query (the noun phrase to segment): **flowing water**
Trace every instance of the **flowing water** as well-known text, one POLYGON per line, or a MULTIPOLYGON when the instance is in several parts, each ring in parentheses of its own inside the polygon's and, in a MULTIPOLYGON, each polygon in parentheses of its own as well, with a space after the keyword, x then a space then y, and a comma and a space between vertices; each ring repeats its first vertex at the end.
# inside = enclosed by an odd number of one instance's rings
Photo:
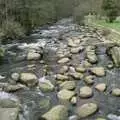
MULTIPOLYGON (((0 67, 0 75, 5 77, 5 79, 1 78, 1 82, 6 82, 9 80, 11 73, 16 72, 20 73, 21 72, 32 72, 36 74, 39 79, 44 79, 44 76, 48 78, 52 81, 55 82, 55 75, 59 70, 60 66, 56 63, 57 59, 56 52, 59 49, 67 49, 67 44, 65 40, 65 38, 70 37, 74 37, 84 35, 84 36, 88 35, 92 38, 94 37, 89 35, 95 33, 93 32, 91 33, 88 28, 82 27, 84 26, 79 26, 73 23, 72 19, 64 19, 59 21, 55 24, 51 26, 44 28, 40 28, 36 30, 34 30, 32 34, 29 36, 20 41, 16 41, 16 40, 13 42, 8 44, 2 45, 6 50, 6 57, 4 58, 4 62, 0 67), (36 49, 42 47, 44 52, 43 57, 43 59, 47 65, 48 66, 47 71, 48 69, 47 76, 46 74, 43 70, 45 66, 44 63, 41 63, 40 60, 36 61, 28 61, 24 58, 26 58, 26 54, 30 48, 36 49)), ((119 68, 107 69, 107 65, 111 62, 112 62, 108 55, 107 56, 106 51, 107 47, 104 45, 99 44, 101 45, 97 45, 97 55, 99 59, 99 63, 94 65, 97 66, 101 66, 105 68, 107 73, 105 77, 96 77, 95 81, 97 81, 97 83, 106 83, 108 88, 106 92, 102 93, 98 92, 93 88, 94 92, 94 96, 91 98, 86 100, 84 99, 80 99, 78 96, 78 101, 77 105, 81 105, 84 103, 88 102, 93 101, 99 104, 99 110, 96 114, 91 117, 84 119, 85 120, 93 120, 97 117, 107 117, 108 120, 120 120, 120 101, 118 97, 113 97, 110 93, 112 88, 114 88, 119 87, 120 83, 120 70, 119 68)), ((17 96, 20 101, 22 105, 20 117, 20 120, 40 120, 40 116, 49 110, 45 107, 42 107, 39 105, 40 101, 45 100, 43 99, 49 98, 52 106, 56 105, 60 103, 57 97, 56 98, 57 89, 53 92, 47 93, 43 93, 39 90, 37 88, 29 89, 29 88, 25 90, 21 90, 10 94, 14 94, 14 96, 17 96)), ((84 51, 77 55, 73 55, 72 58, 71 63, 75 63, 76 65, 83 62, 85 59, 85 55, 84 51)), ((74 115, 74 112, 75 106, 69 106, 70 110, 70 115, 74 115)), ((79 82, 78 83, 78 88, 84 85, 85 83, 81 81, 79 82)), ((83 46, 87 46, 84 41, 83 46)), ((4 94, 0 95, 0 96, 4 96, 4 94)), ((92 44, 94 43, 89 43, 92 44)))

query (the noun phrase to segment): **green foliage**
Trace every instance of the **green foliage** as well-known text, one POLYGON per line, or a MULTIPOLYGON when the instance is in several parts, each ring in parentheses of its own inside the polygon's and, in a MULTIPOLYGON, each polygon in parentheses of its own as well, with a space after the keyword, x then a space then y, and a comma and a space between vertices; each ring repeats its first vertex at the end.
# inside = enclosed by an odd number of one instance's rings
POLYGON ((117 5, 115 0, 103 0, 103 4, 102 7, 105 13, 105 14, 108 18, 108 22, 113 22, 116 18, 118 14, 118 10, 117 5))
POLYGON ((24 36, 25 31, 24 30, 21 25, 17 22, 16 22, 11 19, 7 20, 2 23, 1 29, 1 33, 2 33, 0 37, 3 38, 5 38, 16 39, 16 38, 24 36))

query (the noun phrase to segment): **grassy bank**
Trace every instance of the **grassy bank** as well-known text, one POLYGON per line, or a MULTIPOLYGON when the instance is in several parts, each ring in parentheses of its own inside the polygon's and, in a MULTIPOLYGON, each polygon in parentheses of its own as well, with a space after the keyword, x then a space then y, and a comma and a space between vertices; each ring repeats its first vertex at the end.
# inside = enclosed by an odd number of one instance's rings
POLYGON ((89 23, 90 26, 97 27, 97 28, 102 30, 105 31, 109 31, 109 34, 106 36, 105 37, 109 40, 120 44, 120 22, 116 22, 116 21, 112 23, 108 23, 104 20, 94 20, 94 22, 89 23))
POLYGON ((96 24, 103 26, 107 28, 113 29, 118 31, 119 33, 120 31, 120 22, 116 22, 116 21, 112 23, 109 23, 103 20, 96 20, 95 23, 96 24))

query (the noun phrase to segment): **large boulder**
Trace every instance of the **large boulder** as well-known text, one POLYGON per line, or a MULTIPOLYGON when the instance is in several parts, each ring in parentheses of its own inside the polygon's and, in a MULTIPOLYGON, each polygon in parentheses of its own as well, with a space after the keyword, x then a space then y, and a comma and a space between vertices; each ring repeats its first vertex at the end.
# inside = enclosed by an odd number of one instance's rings
POLYGON ((70 90, 75 89, 76 85, 75 81, 66 81, 61 84, 60 85, 61 90, 62 89, 66 89, 70 90))
POLYGON ((37 76, 35 74, 31 73, 21 73, 20 76, 20 81, 24 83, 29 86, 33 86, 37 84, 35 83, 38 83, 37 76))
POLYGON ((25 87, 27 86, 20 84, 13 85, 11 84, 6 84, 8 85, 4 86, 3 90, 4 88, 4 91, 9 92, 15 92, 19 90, 27 88, 25 87))
POLYGON ((88 57, 89 62, 94 64, 94 62, 95 64, 98 60, 97 56, 95 52, 95 47, 93 46, 88 46, 86 49, 87 59, 88 57))
POLYGON ((75 94, 75 92, 73 91, 68 90, 64 89, 60 90, 62 91, 59 91, 57 95, 60 100, 64 100, 67 101, 65 100, 69 101, 75 94))
POLYGON ((116 67, 120 67, 120 47, 119 47, 115 46, 117 47, 112 47, 112 48, 108 50, 108 53, 111 57, 116 67))
POLYGON ((87 86, 83 86, 85 87, 80 88, 80 97, 84 98, 88 98, 92 96, 93 94, 93 92, 91 88, 87 86))
POLYGON ((68 118, 68 111, 66 107, 62 105, 58 105, 54 107, 42 116, 44 118, 47 120, 67 120, 68 118))
POLYGON ((67 75, 57 74, 56 77, 57 81, 58 80, 64 81, 69 79, 67 75))
POLYGON ((64 64, 68 62, 69 62, 69 58, 65 57, 67 58, 63 58, 58 61, 59 64, 64 64))
POLYGON ((54 90, 54 86, 49 80, 45 80, 43 81, 39 81, 39 85, 40 89, 44 92, 49 92, 54 90))
POLYGON ((84 104, 81 106, 77 108, 77 113, 80 118, 84 118, 89 116, 93 114, 97 111, 98 107, 97 104, 93 103, 87 103, 85 104, 84 104))
POLYGON ((91 68, 90 71, 97 76, 102 77, 103 75, 104 77, 106 73, 104 68, 102 67, 93 67, 95 68, 91 68))
POLYGON ((0 108, 0 120, 20 120, 18 119, 19 109, 17 108, 0 108))
POLYGON ((106 90, 107 86, 105 83, 99 83, 101 84, 97 84, 95 87, 98 91, 103 92, 106 90))
POLYGON ((60 70, 61 75, 62 74, 66 73, 69 69, 68 66, 62 66, 60 70))
POLYGON ((28 52, 27 56, 27 60, 39 60, 41 56, 39 53, 33 52, 28 52))
POLYGON ((68 74, 76 80, 79 80, 83 78, 84 76, 82 73, 74 72, 68 74))
POLYGON ((95 76, 91 75, 89 75, 85 77, 84 80, 86 84, 91 85, 95 82, 94 81, 95 76))
POLYGON ((120 88, 114 88, 112 91, 112 95, 118 97, 120 97, 120 88))
POLYGON ((72 54, 76 54, 83 50, 85 48, 82 46, 78 47, 71 48, 71 52, 72 54))

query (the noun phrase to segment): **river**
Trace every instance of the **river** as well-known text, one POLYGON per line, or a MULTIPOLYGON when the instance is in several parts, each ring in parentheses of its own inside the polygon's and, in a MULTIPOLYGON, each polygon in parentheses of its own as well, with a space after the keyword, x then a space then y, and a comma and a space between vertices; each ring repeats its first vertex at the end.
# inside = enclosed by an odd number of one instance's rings
MULTIPOLYGON (((41 115, 48 111, 53 106, 61 104, 57 96, 59 89, 55 82, 56 82, 55 76, 60 72, 61 65, 57 63, 58 59, 56 52, 61 51, 66 54, 70 49, 67 45, 67 38, 78 38, 82 39, 80 45, 85 49, 88 45, 97 46, 96 53, 99 61, 91 66, 96 67, 104 67, 105 71, 106 71, 106 75, 102 77, 94 77, 95 84, 91 86, 92 90, 93 90, 94 94, 93 96, 87 99, 81 99, 77 94, 77 101, 76 105, 68 104, 69 112, 69 117, 76 114, 75 113, 76 106, 79 106, 88 102, 94 102, 98 104, 99 108, 96 114, 95 114, 82 120, 94 120, 98 117, 102 117, 111 120, 120 120, 120 102, 119 97, 114 97, 116 96, 111 95, 111 89, 119 87, 120 83, 120 69, 115 67, 108 70, 107 65, 112 62, 111 58, 108 55, 106 51, 108 46, 102 41, 103 38, 93 29, 86 26, 81 26, 74 24, 71 18, 67 19, 63 19, 59 21, 51 26, 41 27, 33 31, 33 33, 22 40, 15 40, 8 44, 2 45, 6 50, 4 61, 2 65, 0 65, 0 73, 1 77, 0 82, 3 83, 9 83, 11 80, 11 73, 17 73, 26 72, 31 73, 31 72, 35 74, 39 80, 49 79, 55 86, 55 90, 51 92, 42 92, 37 86, 32 88, 27 87, 24 89, 13 92, 8 93, 8 94, 10 98, 15 97, 20 101, 21 105, 21 110, 19 113, 19 120, 40 120, 41 115), (44 52, 42 54, 41 60, 34 60, 30 61, 26 59, 28 51, 33 50, 44 52), (105 83, 107 86, 107 90, 104 92, 99 92, 93 87, 99 83, 105 83), (46 100, 48 103, 50 98, 50 106, 49 108, 40 102, 46 100)), ((71 66, 78 66, 79 64, 83 64, 86 59, 86 53, 83 49, 83 51, 77 54, 71 54, 69 64, 64 65, 71 66)), ((84 81, 78 80, 76 86, 76 93, 78 93, 80 87, 85 86, 84 81)), ((0 99, 7 94, 7 93, 3 93, 5 94, 0 94, 0 99)), ((84 75, 86 76, 90 74, 88 70, 84 75)))

